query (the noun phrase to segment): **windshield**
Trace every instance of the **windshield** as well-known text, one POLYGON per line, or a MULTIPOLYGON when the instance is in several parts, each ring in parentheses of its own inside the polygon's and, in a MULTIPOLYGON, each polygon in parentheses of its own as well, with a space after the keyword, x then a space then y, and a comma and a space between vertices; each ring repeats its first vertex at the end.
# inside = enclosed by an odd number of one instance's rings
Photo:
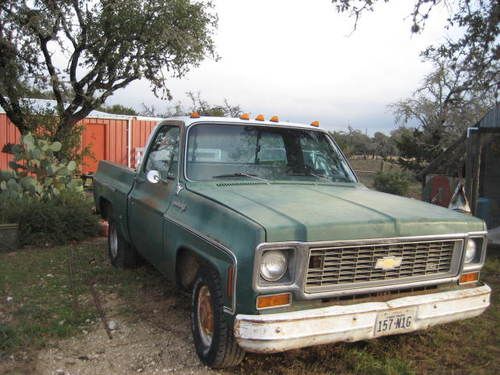
POLYGON ((220 125, 216 124, 200 124, 192 127, 189 132, 187 159, 187 177, 192 180, 207 180, 233 178, 252 178, 269 181, 276 180, 320 180, 324 182, 356 182, 355 178, 338 149, 332 144, 324 133, 312 130, 257 126, 220 125))

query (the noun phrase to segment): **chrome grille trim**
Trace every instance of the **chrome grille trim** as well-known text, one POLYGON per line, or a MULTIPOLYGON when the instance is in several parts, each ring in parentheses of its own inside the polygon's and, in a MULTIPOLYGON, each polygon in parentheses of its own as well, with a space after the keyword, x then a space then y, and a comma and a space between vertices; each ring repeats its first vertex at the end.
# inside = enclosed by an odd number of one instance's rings
POLYGON ((367 288, 387 283, 404 283, 410 281, 419 281, 457 276, 459 267, 463 244, 463 239, 452 239, 413 241, 394 241, 366 243, 365 241, 358 243, 341 244, 337 246, 319 247, 310 247, 304 283, 304 293, 311 294, 332 291, 350 289, 367 288), (376 260, 389 256, 402 258, 401 265, 392 270, 375 269, 376 260), (319 267, 313 268, 311 264, 311 257, 320 257, 321 262, 319 267))
POLYGON ((255 250, 252 281, 253 289, 256 293, 266 293, 292 291, 295 299, 307 300, 347 296, 368 293, 407 289, 417 287, 431 286, 457 282, 463 262, 463 248, 468 239, 474 237, 486 237, 487 231, 474 231, 476 232, 457 233, 404 237, 375 238, 351 240, 319 241, 304 242, 300 241, 264 242, 259 244, 255 250), (461 242, 460 248, 454 256, 452 262, 453 275, 444 275, 422 276, 400 279, 392 279, 371 283, 357 283, 348 288, 325 288, 319 292, 311 293, 305 293, 304 288, 308 266, 310 249, 325 247, 354 246, 362 244, 385 244, 431 241, 452 240, 461 242), (265 251, 290 248, 295 249, 295 258, 292 266, 294 270, 294 279, 286 283, 264 283, 260 280, 259 269, 262 255, 265 251))

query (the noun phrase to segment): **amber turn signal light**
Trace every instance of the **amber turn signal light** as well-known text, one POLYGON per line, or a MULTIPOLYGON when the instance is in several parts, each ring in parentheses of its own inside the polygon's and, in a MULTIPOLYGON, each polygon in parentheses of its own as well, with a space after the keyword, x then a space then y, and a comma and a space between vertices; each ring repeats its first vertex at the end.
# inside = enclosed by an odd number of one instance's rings
POLYGON ((259 121, 263 121, 265 120, 264 115, 260 114, 256 116, 255 120, 259 121))
POLYGON ((291 304, 291 293, 280 293, 282 294, 266 295, 262 295, 257 297, 257 309, 263 309, 275 307, 286 306, 291 304))
POLYGON ((250 118, 249 113, 244 113, 242 114, 241 114, 239 118, 243 120, 249 120, 250 118))
POLYGON ((190 118, 200 118, 200 114, 197 112, 192 112, 190 116, 190 118))
POLYGON ((312 121, 310 125, 314 127, 319 127, 319 121, 312 121))
POLYGON ((270 120, 272 122, 279 122, 279 120, 278 116, 272 116, 270 120))
POLYGON ((468 273, 460 275, 459 284, 463 284, 468 283, 475 282, 479 280, 479 272, 471 272, 473 273, 468 273))

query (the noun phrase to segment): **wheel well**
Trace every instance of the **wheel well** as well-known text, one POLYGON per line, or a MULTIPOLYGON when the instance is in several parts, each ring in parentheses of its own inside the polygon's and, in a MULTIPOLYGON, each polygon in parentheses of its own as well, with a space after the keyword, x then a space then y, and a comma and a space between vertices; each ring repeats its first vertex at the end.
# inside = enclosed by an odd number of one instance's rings
POLYGON ((108 219, 112 207, 111 202, 104 198, 100 198, 99 203, 99 211, 103 219, 108 219))
POLYGON ((193 251, 187 248, 182 248, 178 250, 176 260, 176 266, 175 270, 176 274, 176 280, 179 286, 183 289, 188 291, 192 289, 192 288, 201 265, 207 263, 202 259, 193 251))

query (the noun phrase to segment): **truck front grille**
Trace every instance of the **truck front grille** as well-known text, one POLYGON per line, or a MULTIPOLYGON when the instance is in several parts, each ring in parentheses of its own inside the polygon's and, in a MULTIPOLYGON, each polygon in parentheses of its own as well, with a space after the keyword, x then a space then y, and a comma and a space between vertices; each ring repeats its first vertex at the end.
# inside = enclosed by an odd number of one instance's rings
POLYGON ((431 241, 361 244, 352 244, 335 247, 325 247, 311 248, 306 276, 304 289, 305 293, 313 293, 378 285, 403 283, 415 280, 419 281, 456 275, 458 271, 458 261, 462 246, 462 240, 452 239, 431 241), (384 270, 376 267, 384 258, 388 258, 392 261, 400 262, 400 266, 390 267, 384 270))

